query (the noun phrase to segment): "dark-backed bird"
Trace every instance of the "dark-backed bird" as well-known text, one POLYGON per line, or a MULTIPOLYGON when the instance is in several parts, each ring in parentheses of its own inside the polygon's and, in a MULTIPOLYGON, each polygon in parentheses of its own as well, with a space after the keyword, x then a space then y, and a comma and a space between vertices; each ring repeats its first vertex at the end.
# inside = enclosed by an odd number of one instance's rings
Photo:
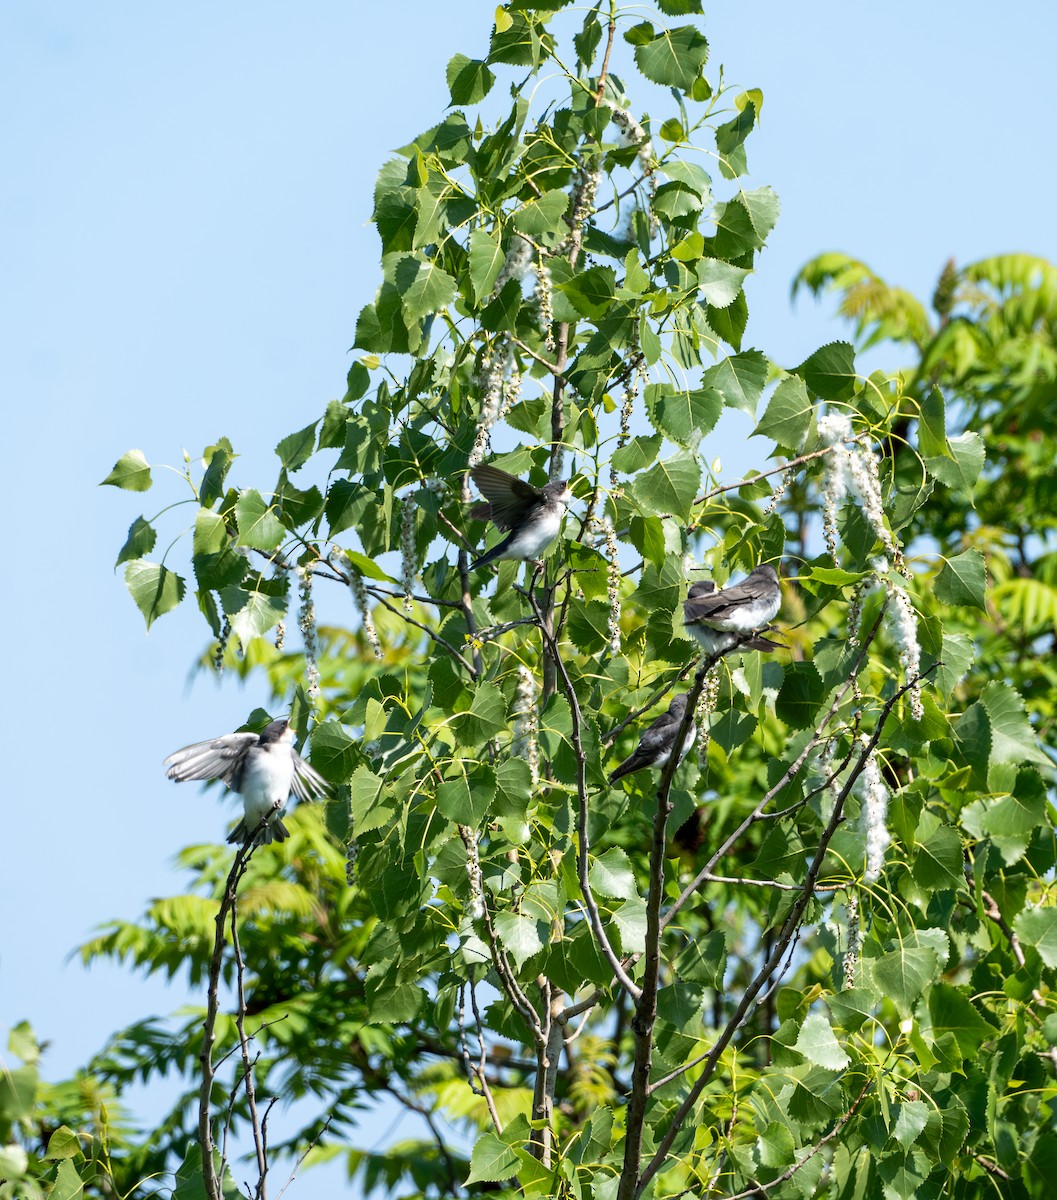
MULTIPOLYGON (((613 783, 630 774, 648 768, 663 769, 668 762, 685 712, 687 700, 685 695, 679 695, 672 700, 667 711, 654 720, 641 736, 636 750, 609 775, 609 782, 613 783)), ((691 722, 679 752, 680 763, 696 741, 696 725, 691 722)))
POLYGON ((179 749, 164 760, 168 778, 178 781, 219 779, 243 798, 244 816, 228 837, 227 842, 258 845, 286 839, 290 834, 279 816, 292 791, 301 800, 310 800, 327 795, 329 785, 293 748, 294 732, 287 719, 278 719, 268 724, 260 733, 240 732, 226 734, 179 749))
POLYGON ((568 481, 553 481, 540 488, 517 478, 494 466, 482 465, 471 470, 471 476, 486 499, 471 508, 471 516, 477 519, 490 519, 499 529, 509 531, 507 537, 469 565, 471 570, 505 559, 528 561, 537 559, 557 537, 565 511, 572 499, 568 481))
POLYGON ((739 648, 767 651, 779 648, 781 644, 760 635, 762 631, 770 631, 769 623, 776 616, 781 604, 781 593, 777 572, 771 564, 765 564, 755 568, 741 583, 718 590, 713 581, 702 581, 692 585, 684 605, 684 624, 689 634, 697 640, 706 654, 724 653, 739 648))

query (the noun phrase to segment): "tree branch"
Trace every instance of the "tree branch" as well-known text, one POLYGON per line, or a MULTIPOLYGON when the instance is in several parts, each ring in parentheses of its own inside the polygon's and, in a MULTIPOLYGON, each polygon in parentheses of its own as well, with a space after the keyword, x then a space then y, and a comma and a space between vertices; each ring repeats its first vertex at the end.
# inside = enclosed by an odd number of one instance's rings
POLYGON ((685 709, 673 742, 673 749, 660 774, 650 853, 649 887, 646 905, 647 922, 644 976, 632 1023, 635 1045, 631 1093, 626 1119, 623 1166, 617 1192, 617 1200, 631 1200, 636 1195, 642 1151, 642 1138, 652 1065, 653 1032, 657 1017, 657 1002, 660 965, 660 941, 663 930, 660 913, 663 891, 667 820, 672 808, 670 793, 673 780, 681 760, 678 750, 684 743, 695 718, 695 710, 708 672, 719 656, 704 656, 687 695, 685 709))

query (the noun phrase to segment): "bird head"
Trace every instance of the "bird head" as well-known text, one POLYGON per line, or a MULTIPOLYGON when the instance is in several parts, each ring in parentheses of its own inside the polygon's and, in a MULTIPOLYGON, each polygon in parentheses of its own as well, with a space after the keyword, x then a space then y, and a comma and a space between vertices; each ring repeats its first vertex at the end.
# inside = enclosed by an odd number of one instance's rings
POLYGON ((268 745, 281 742, 288 742, 293 740, 294 732, 290 725, 288 718, 280 718, 269 723, 262 731, 260 735, 260 745, 268 745))

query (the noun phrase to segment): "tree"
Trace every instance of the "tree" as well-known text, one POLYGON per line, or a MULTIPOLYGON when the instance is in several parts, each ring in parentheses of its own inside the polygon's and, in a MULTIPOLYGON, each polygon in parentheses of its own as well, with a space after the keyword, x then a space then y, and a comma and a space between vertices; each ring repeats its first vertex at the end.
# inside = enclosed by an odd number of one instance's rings
MULTIPOLYGON (((346 398, 281 442, 275 488, 228 484, 235 448, 222 438, 184 473, 196 512, 191 554, 196 600, 215 638, 205 660, 238 672, 265 671, 335 793, 331 804, 295 808, 289 841, 247 853, 205 844, 183 852, 193 886, 82 948, 151 971, 183 972, 207 993, 202 1013, 121 1030, 89 1070, 111 1089, 175 1069, 188 1089, 160 1128, 128 1143, 110 1174, 120 1192, 177 1169, 177 1196, 233 1192, 221 1154, 227 1129, 253 1132, 261 1198, 270 1155, 344 1156, 363 1187, 434 1197, 495 1190, 538 1196, 872 1196, 1048 1194, 1057 1019, 1051 1011, 1056 913, 1046 884, 1056 858, 1047 792, 1052 767, 1010 676, 1024 647, 993 638, 984 565, 1000 538, 973 528, 968 543, 938 542, 932 513, 969 513, 987 429, 948 436, 942 391, 856 371, 852 346, 834 342, 787 369, 744 344, 748 313, 742 285, 779 214, 774 192, 738 186, 763 96, 705 79, 709 47, 697 25, 625 20, 613 5, 512 4, 498 10, 487 56, 448 63, 453 110, 383 167, 374 193, 383 282, 359 318, 346 398), (486 460, 537 484, 571 477, 579 505, 545 564, 470 571, 470 553, 495 539, 471 507, 470 468, 486 460), (698 654, 682 622, 682 601, 701 570, 721 583, 761 562, 782 563, 784 650, 698 654), (676 745, 696 717, 703 729, 694 755, 610 786, 607 775, 675 689, 689 696, 676 745), (777 464, 733 482, 706 465, 707 439, 726 406, 762 414, 755 430, 777 464), (425 1117, 431 1136, 377 1152, 356 1145, 356 1109, 384 1092, 425 1117), (348 587, 356 628, 316 628, 313 588, 348 587), (267 1136, 268 1096, 312 1100, 312 1118, 280 1139, 267 1136), (284 626, 296 588, 303 647, 288 649, 284 626), (474 1131, 468 1161, 441 1121, 474 1131), (513 80, 509 108, 497 96, 497 72, 513 80), (615 74, 624 43, 634 88, 615 74)), ((155 523, 137 516, 118 558, 147 625, 186 598, 180 570, 153 560, 155 523)), ((105 481, 135 492, 152 487, 151 467, 130 450, 105 481)), ((700 10, 695 0, 659 0, 673 22, 700 10)))

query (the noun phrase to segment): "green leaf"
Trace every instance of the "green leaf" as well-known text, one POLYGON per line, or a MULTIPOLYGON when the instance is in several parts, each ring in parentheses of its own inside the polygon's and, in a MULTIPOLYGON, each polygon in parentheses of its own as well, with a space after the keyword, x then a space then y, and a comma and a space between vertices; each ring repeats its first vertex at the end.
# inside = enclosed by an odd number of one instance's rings
POLYGON ((997 1036, 999 1031, 982 1016, 966 995, 956 987, 938 981, 930 990, 928 1001, 929 1011, 934 1033, 937 1037, 946 1032, 953 1034, 963 1055, 967 1058, 973 1058, 983 1041, 997 1036))
POLYGON ((726 406, 744 411, 755 419, 756 408, 766 382, 768 369, 766 357, 758 351, 750 350, 728 357, 702 373, 702 382, 705 387, 715 388, 723 397, 726 406))
POLYGON ((407 255, 397 264, 394 277, 404 311, 411 320, 415 321, 439 311, 454 299, 457 289, 456 280, 433 262, 407 255))
MULTIPOLYGON (((1052 767, 1049 757, 1039 748, 1036 734, 1027 716, 1023 698, 1004 682, 993 681, 985 686, 976 704, 985 708, 990 729, 990 764, 1008 763, 1021 764, 1033 763, 1048 769, 1052 767)), ((968 709, 957 726, 957 732, 961 737, 961 723, 968 714, 968 709)))
POLYGON ((446 79, 450 92, 452 105, 472 105, 481 101, 491 89, 496 77, 484 61, 471 59, 458 52, 449 62, 446 71, 446 79))
POLYGON ((581 272, 565 282, 558 285, 558 289, 564 293, 581 316, 596 319, 604 315, 610 306, 615 295, 615 274, 612 268, 596 266, 581 272))
POLYGON ((67 1160, 60 1163, 57 1171, 55 1183, 49 1194, 49 1200, 79 1200, 84 1194, 84 1184, 80 1177, 76 1168, 72 1162, 67 1160))
POLYGON ((535 918, 508 911, 497 913, 495 920, 495 930, 500 943, 510 953, 519 969, 527 959, 543 950, 543 940, 540 934, 540 923, 535 918))
POLYGON ((486 231, 478 229, 471 232, 469 238, 469 268, 471 282, 478 305, 490 296, 503 265, 505 256, 501 246, 496 238, 486 231))
POLYGON ((538 240, 546 236, 568 230, 563 217, 570 201, 568 196, 563 190, 554 190, 545 193, 537 199, 531 200, 513 215, 513 225, 519 232, 538 240))
POLYGON ((74 1157, 81 1149, 79 1138, 75 1132, 65 1125, 61 1125, 51 1136, 48 1142, 46 1153, 43 1157, 47 1160, 61 1160, 74 1157))
POLYGON ((232 630, 245 648, 253 638, 262 636, 277 625, 285 616, 288 602, 284 596, 274 596, 258 591, 249 591, 233 586, 223 587, 220 593, 222 607, 230 622, 232 630))
POLYGON ((1014 930, 1021 942, 1034 948, 1039 954, 1046 966, 1051 969, 1057 968, 1057 907, 1030 907, 1022 910, 1017 916, 1013 923, 1014 930))
POLYGON ((945 419, 945 404, 942 394, 938 388, 933 387, 921 407, 918 430, 919 451, 924 458, 948 455, 945 419))
POLYGON ((986 453, 985 443, 981 435, 973 431, 968 431, 948 440, 950 456, 926 459, 926 466, 939 481, 953 490, 964 492, 971 496, 984 464, 986 453))
POLYGON ((216 444, 205 448, 203 458, 206 464, 199 490, 199 499, 202 506, 208 507, 215 503, 224 493, 225 480, 235 457, 231 444, 227 438, 220 438, 216 444))
POLYGON ((853 393, 857 380, 854 364, 854 349, 849 343, 835 342, 822 346, 792 371, 803 378, 813 393, 820 398, 831 401, 847 400, 853 393))
POLYGON ((819 1066, 832 1070, 842 1070, 849 1065, 850 1059, 839 1044, 827 1019, 820 1013, 810 1013, 805 1019, 799 1032, 794 1048, 809 1061, 819 1066))
POLYGON ((117 557, 115 567, 125 562, 143 557, 152 551, 156 543, 156 532, 153 526, 142 516, 138 516, 130 526, 126 540, 117 557))
POLYGON ((662 13, 671 16, 677 16, 703 13, 700 0, 657 0, 657 6, 662 13))
POLYGON ((602 855, 592 860, 589 869, 589 881, 594 891, 604 896, 626 900, 635 894, 636 888, 635 876, 629 857, 623 849, 611 848, 602 855))
POLYGON ((939 817, 930 812, 924 812, 914 834, 917 848, 913 864, 913 876, 922 887, 932 890, 958 888, 964 885, 962 840, 956 829, 940 821, 939 817))
POLYGON ((635 60, 642 74, 652 82, 685 90, 691 89, 707 59, 708 53, 708 42, 698 29, 692 26, 682 26, 656 33, 647 44, 637 46, 634 53, 635 60))
POLYGON ((763 415, 753 433, 757 435, 772 438, 778 445, 799 451, 811 429, 814 412, 804 381, 798 377, 791 377, 780 382, 771 397, 763 415))
POLYGON ((458 717, 460 739, 463 745, 475 748, 507 729, 506 702, 501 691, 493 684, 485 683, 479 685, 476 689, 470 709, 458 717))
POLYGON ((276 550, 286 536, 286 531, 275 515, 273 507, 265 502, 259 491, 255 489, 248 489, 239 496, 235 509, 238 532, 237 544, 264 551, 276 550))
POLYGON ((946 560, 935 581, 935 596, 943 603, 955 606, 972 606, 985 611, 986 568, 984 557, 979 550, 971 549, 946 560))
POLYGON ((358 551, 350 550, 344 550, 344 554, 353 566, 363 577, 392 584, 399 582, 389 575, 370 558, 358 551))
POLYGON ((474 1144, 471 1156, 470 1173, 464 1182, 465 1186, 480 1182, 492 1183, 505 1181, 517 1174, 519 1160, 515 1152, 494 1133, 486 1132, 474 1144))
POLYGON ((132 598, 143 615, 148 629, 158 617, 174 609, 185 596, 185 582, 183 578, 159 564, 137 558, 126 565, 125 580, 132 598))
POLYGON ((295 471, 301 468, 311 456, 315 448, 315 434, 319 422, 317 421, 294 433, 281 440, 274 450, 287 470, 295 471))
POLYGON ((647 437, 639 436, 633 437, 627 445, 614 452, 611 461, 612 468, 622 474, 634 474, 654 461, 663 441, 663 435, 658 434, 647 437))
POLYGON ((636 895, 625 901, 612 915, 612 919, 620 932, 622 950, 624 954, 642 954, 645 950, 647 919, 645 900, 636 895))
POLYGON ((475 827, 490 810, 495 796, 494 774, 489 785, 484 774, 481 770, 473 776, 472 780, 463 775, 441 783, 436 789, 436 804, 439 812, 454 823, 475 827))
POLYGON ((913 1144, 925 1129, 931 1109, 926 1102, 918 1100, 899 1103, 897 1107, 895 1124, 893 1130, 893 1137, 905 1148, 913 1144))
POLYGON ((904 943, 891 952, 875 959, 864 960, 864 965, 876 991, 890 998, 904 1011, 908 1011, 926 986, 935 978, 940 966, 939 956, 933 946, 904 943))
POLYGON ((655 426, 678 445, 689 448, 695 447, 716 425, 723 411, 724 397, 715 388, 679 391, 666 384, 662 385, 649 384, 645 390, 646 405, 655 426))
POLYGON ((726 935, 720 930, 715 930, 702 936, 695 937, 679 955, 674 965, 674 973, 677 978, 686 982, 701 984, 715 988, 722 986, 727 960, 726 935))
POLYGON ((698 261, 694 266, 700 292, 707 303, 715 308, 727 308, 741 293, 744 280, 750 272, 745 268, 736 267, 726 262, 711 258, 705 258, 698 261))
POLYGON ((827 694, 827 690, 814 664, 807 662, 793 662, 786 667, 785 674, 775 705, 776 717, 794 729, 806 728, 813 725, 820 704, 827 694))
POLYGON ((151 487, 152 481, 150 468, 142 452, 137 449, 132 449, 124 454, 115 464, 108 476, 102 481, 101 485, 110 485, 132 491, 146 491, 151 487))
MULTIPOLYGON (((358 741, 352 738, 338 721, 328 720, 314 726, 311 736, 312 746, 311 764, 330 782, 338 784, 348 781, 361 757, 358 741)), ((364 765, 356 772, 365 774, 376 792, 381 782, 364 765)))
POLYGON ((695 456, 685 451, 657 463, 650 469, 635 476, 631 482, 630 487, 635 500, 646 513, 657 515, 670 514, 683 520, 687 520, 700 483, 700 468, 695 456))

